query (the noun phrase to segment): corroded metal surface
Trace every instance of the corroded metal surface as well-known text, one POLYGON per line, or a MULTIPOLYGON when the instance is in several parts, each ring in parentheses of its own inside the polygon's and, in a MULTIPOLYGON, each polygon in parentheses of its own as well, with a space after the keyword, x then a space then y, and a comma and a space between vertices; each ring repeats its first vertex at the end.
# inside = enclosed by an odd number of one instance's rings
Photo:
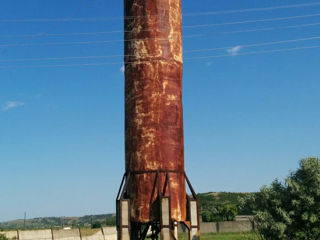
POLYGON ((147 222, 158 218, 159 210, 156 201, 159 189, 163 189, 165 184, 165 173, 160 173, 160 185, 155 184, 156 173, 140 173, 143 171, 170 170, 168 190, 171 194, 171 216, 173 220, 182 221, 186 219, 186 199, 184 175, 184 151, 182 97, 182 78, 183 70, 182 47, 181 0, 124 0, 125 8, 125 63, 125 124, 126 172, 140 172, 131 175, 128 187, 128 195, 131 201, 131 220, 135 222, 147 222))

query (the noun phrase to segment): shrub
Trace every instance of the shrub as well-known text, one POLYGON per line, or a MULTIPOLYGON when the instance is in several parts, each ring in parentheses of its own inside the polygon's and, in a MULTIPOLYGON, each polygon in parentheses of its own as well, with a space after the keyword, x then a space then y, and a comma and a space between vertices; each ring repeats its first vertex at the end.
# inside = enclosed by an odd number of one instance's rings
POLYGON ((276 180, 268 187, 263 187, 260 192, 247 198, 243 202, 246 207, 250 206, 256 215, 255 220, 257 224, 258 231, 262 239, 271 240, 319 240, 320 238, 320 177, 320 160, 316 158, 301 159, 299 169, 292 173, 282 182, 276 180))
POLYGON ((102 226, 101 222, 97 221, 96 221, 92 224, 91 228, 93 229, 97 228, 101 228, 102 226))
POLYGON ((6 235, 0 234, 0 240, 10 240, 6 237, 4 236, 6 235))

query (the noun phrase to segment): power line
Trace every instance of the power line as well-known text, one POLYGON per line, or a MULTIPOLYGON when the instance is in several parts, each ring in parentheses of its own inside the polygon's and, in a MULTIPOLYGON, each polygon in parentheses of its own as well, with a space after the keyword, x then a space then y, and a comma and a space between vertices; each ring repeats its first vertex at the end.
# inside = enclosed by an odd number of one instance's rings
MULTIPOLYGON (((63 60, 84 59, 96 59, 124 57, 134 57, 134 55, 123 55, 119 54, 121 55, 111 55, 89 56, 82 56, 60 57, 38 58, 31 58, 9 59, 0 59, 0 62, 11 62, 32 61, 42 61, 63 60)), ((273 41, 258 43, 249 44, 237 45, 243 47, 241 48, 257 47, 275 45, 289 43, 307 41, 320 39, 320 36, 312 36, 314 37, 303 38, 284 40, 277 41, 273 41)), ((211 48, 203 49, 185 50, 184 53, 194 53, 205 52, 221 50, 226 50, 231 49, 235 46, 225 46, 227 47, 223 47, 211 48)))
POLYGON ((20 47, 37 46, 46 46, 63 45, 78 45, 95 44, 100 44, 116 42, 121 42, 125 40, 107 40, 105 41, 90 41, 72 42, 54 42, 36 43, 31 43, 13 44, 1 44, 0 47, 20 47))
POLYGON ((123 33, 126 31, 120 30, 116 30, 112 31, 108 31, 92 32, 84 32, 66 33, 40 33, 26 34, 8 35, 0 35, 0 38, 16 38, 33 37, 39 37, 64 36, 70 36, 87 35, 91 35, 108 34, 119 33, 123 33))
MULTIPOLYGON (((43 32, 28 34, 14 34, 0 35, 0 38, 16 38, 35 37, 42 37, 61 36, 68 36, 87 35, 94 35, 109 34, 122 33, 120 34, 127 33, 131 33, 135 30, 113 30, 109 31, 105 31, 89 32, 77 32, 71 33, 73 32, 67 33, 43 33, 43 32)), ((154 30, 139 30, 139 32, 154 32, 154 30)))
MULTIPOLYGON (((85 10, 86 9, 90 6, 92 6, 96 4, 97 2, 97 0, 93 0, 89 2, 84 5, 79 7, 78 5, 76 9, 73 10, 77 10, 74 12, 79 12, 78 10, 82 9, 82 6, 85 10)), ((0 55, 2 55, 9 49, 2 49, 2 52, 1 50, 0 55)), ((55 26, 54 25, 50 27, 51 29, 55 26)))
MULTIPOLYGON (((87 35, 95 35, 104 34, 127 33, 131 33, 135 31, 133 30, 109 30, 111 31, 107 31, 87 32, 77 32, 71 33, 73 32, 67 33, 47 33, 43 32, 28 34, 14 34, 0 35, 0 38, 16 38, 35 37, 42 37, 61 36, 68 36, 87 35)), ((139 32, 154 32, 154 30, 145 30, 141 29, 143 30, 139 30, 139 32)), ((165 28, 164 28, 162 29, 167 29, 165 28)))
MULTIPOLYGON (((208 56, 198 57, 192 57, 184 58, 184 60, 196 60, 209 59, 227 57, 231 57, 249 55, 260 55, 269 53, 286 52, 311 49, 316 49, 320 48, 320 45, 312 45, 314 46, 309 46, 290 48, 285 48, 268 50, 254 51, 242 53, 239 53, 236 55, 225 54, 208 56)), ((122 61, 120 62, 107 62, 93 63, 71 64, 58 64, 54 65, 50 64, 44 65, 7 65, 1 66, 0 64, 0 69, 15 68, 42 68, 63 67, 68 67, 89 66, 95 66, 116 65, 122 65, 125 63, 122 61)), ((128 64, 135 63, 137 62, 127 62, 124 64, 128 64)), ((147 62, 154 62, 159 60, 151 60, 147 62)))
POLYGON ((222 23, 206 24, 190 25, 184 26, 184 28, 189 29, 199 28, 210 27, 218 26, 233 25, 243 24, 250 23, 266 22, 275 21, 291 20, 292 19, 306 18, 320 16, 320 12, 316 14, 298 15, 297 16, 283 17, 272 18, 262 19, 248 20, 242 21, 228 22, 222 23))
MULTIPOLYGON (((133 19, 142 18, 155 17, 160 15, 158 14, 156 15, 131 16, 121 17, 116 17, 82 18, 62 18, 40 19, 0 19, 0 22, 5 23, 13 23, 34 22, 62 22, 85 21, 109 21, 120 20, 133 19)), ((232 10, 216 11, 202 12, 186 13, 182 15, 185 17, 191 17, 209 15, 219 15, 226 14, 241 13, 248 12, 267 11, 283 9, 298 8, 304 7, 319 6, 320 4, 319 2, 312 2, 314 3, 297 4, 289 5, 275 6, 259 8, 254 8, 242 9, 232 10)))
POLYGON ((245 33, 254 32, 265 31, 280 30, 285 29, 302 28, 306 27, 319 26, 320 24, 320 22, 315 22, 317 23, 303 24, 293 25, 277 27, 261 28, 252 29, 242 30, 229 31, 223 32, 218 32, 221 34, 230 34, 245 33))
POLYGON ((143 18, 154 16, 158 16, 156 15, 146 15, 146 16, 126 17, 115 17, 107 18, 109 17, 91 18, 62 18, 42 19, 0 19, 0 23, 18 23, 37 22, 70 22, 89 21, 105 21, 122 20, 126 19, 143 18))
MULTIPOLYGON (((320 16, 320 13, 315 14, 311 14, 285 17, 276 18, 260 19, 249 20, 232 22, 218 23, 212 24, 190 25, 184 26, 185 29, 191 29, 209 27, 219 26, 232 25, 236 25, 250 23, 264 22, 275 21, 289 20, 293 19, 306 18, 320 16)), ((89 32, 67 33, 39 33, 29 34, 7 35, 0 35, 0 38, 17 38, 30 37, 65 36, 90 35, 108 34, 121 33, 129 33, 133 30, 114 30, 112 31, 89 32)), ((260 28, 258 29, 233 31, 229 32, 221 32, 221 34, 239 33, 244 32, 264 31, 280 29, 305 27, 319 25, 319 23, 314 23, 312 24, 305 24, 288 26, 280 27, 260 28)), ((152 30, 139 30, 142 32, 152 32, 152 30)), ((124 40, 116 40, 117 42, 124 40)))
POLYGON ((0 19, 0 23, 18 23, 47 22, 78 22, 87 21, 92 22, 103 21, 130 20, 145 18, 156 17, 158 17, 165 14, 155 14, 153 15, 146 15, 136 16, 116 17, 95 17, 89 18, 91 17, 84 18, 86 17, 80 18, 50 18, 30 19, 0 19))
MULTIPOLYGON (((141 40, 145 41, 146 40, 151 40, 166 41, 169 39, 167 38, 144 38, 142 39, 121 39, 113 40, 93 41, 85 41, 65 42, 52 42, 36 43, 32 43, 12 44, 0 44, 0 47, 20 47, 39 46, 45 46, 64 45, 79 45, 98 44, 112 43, 119 42, 128 42, 132 41, 141 40)), ((195 35, 190 35, 182 36, 185 38, 193 38, 206 36, 203 34, 197 34, 195 35)))
MULTIPOLYGON (((312 37, 304 38, 285 40, 277 41, 258 43, 250 44, 239 45, 237 46, 246 47, 253 47, 264 46, 281 44, 288 43, 299 42, 304 41, 315 40, 320 39, 320 36, 316 36, 312 37)), ((210 48, 205 49, 187 50, 184 52, 187 53, 206 52, 210 51, 223 50, 230 49, 234 47, 235 46, 230 46, 226 47, 210 48)))
POLYGON ((40 68, 61 67, 65 67, 82 66, 99 66, 108 65, 112 65, 125 64, 122 62, 103 62, 99 63, 91 63, 73 64, 60 64, 52 65, 54 64, 42 65, 19 65, 21 66, 16 65, 12 65, 2 66, 0 64, 0 69, 13 68, 40 68))
POLYGON ((197 16, 214 15, 229 14, 236 13, 253 12, 262 11, 266 11, 282 9, 297 8, 304 7, 319 6, 320 4, 319 2, 316 2, 312 3, 300 4, 288 5, 278 6, 259 8, 253 8, 234 10, 218 11, 191 13, 182 14, 184 15, 182 16, 189 17, 197 16))
POLYGON ((315 45, 313 46, 298 47, 292 48, 288 48, 278 49, 268 50, 254 51, 242 53, 239 53, 235 55, 226 54, 218 55, 207 56, 199 57, 195 57, 183 58, 186 60, 195 60, 208 59, 226 57, 231 57, 249 55, 256 55, 269 53, 284 52, 301 50, 312 49, 320 48, 320 45, 315 45))
POLYGON ((91 56, 81 56, 63 57, 57 57, 39 58, 28 58, 10 59, 0 59, 0 62, 19 62, 26 61, 24 62, 37 61, 50 61, 61 60, 65 60, 84 59, 97 59, 102 58, 100 59, 108 58, 127 57, 134 56, 132 55, 123 55, 119 54, 121 55, 109 55, 91 56))
MULTIPOLYGON (((131 33, 134 31, 132 30, 112 30, 110 31, 103 31, 91 32, 87 32, 61 33, 43 33, 43 32, 28 34, 14 34, 0 35, 0 38, 16 38, 35 37, 49 37, 54 36, 52 37, 59 36, 69 36, 88 35, 98 35, 109 34, 122 33, 120 34, 127 33, 131 33)), ((155 30, 139 30, 139 32, 152 32, 155 30)))

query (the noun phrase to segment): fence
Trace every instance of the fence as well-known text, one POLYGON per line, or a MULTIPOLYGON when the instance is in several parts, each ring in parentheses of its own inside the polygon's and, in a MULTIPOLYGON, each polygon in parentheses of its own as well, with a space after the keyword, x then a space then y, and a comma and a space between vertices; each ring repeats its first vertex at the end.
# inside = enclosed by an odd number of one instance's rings
POLYGON ((105 227, 97 230, 78 229, 58 230, 49 230, 51 229, 44 230, 26 230, 10 231, 2 232, 6 237, 10 239, 27 240, 117 240, 117 232, 115 227, 105 227))
POLYGON ((244 220, 242 221, 235 221, 215 222, 205 222, 201 223, 200 228, 201 233, 229 233, 246 232, 250 232, 256 229, 254 223, 248 220, 244 220))
MULTIPOLYGON (((6 237, 10 239, 15 238, 19 240, 117 240, 117 232, 115 227, 106 227, 96 230, 80 229, 58 230, 43 230, 21 231, 23 230, 3 232, 6 237)), ((244 220, 240 221, 214 222, 202 222, 200 225, 200 229, 201 233, 224 233, 249 232, 255 230, 255 226, 253 222, 249 220, 244 220)), ((181 226, 180 231, 185 233, 186 229, 181 226)))

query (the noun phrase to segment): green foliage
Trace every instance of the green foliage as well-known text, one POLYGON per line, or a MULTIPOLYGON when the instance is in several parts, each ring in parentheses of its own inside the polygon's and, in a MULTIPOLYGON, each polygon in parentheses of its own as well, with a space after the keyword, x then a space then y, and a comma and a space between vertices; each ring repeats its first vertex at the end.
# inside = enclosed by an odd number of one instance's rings
POLYGON ((232 204, 227 204, 223 206, 221 213, 222 218, 228 221, 233 221, 237 215, 237 206, 232 204))
MULTIPOLYGON (((39 229, 43 229, 54 228, 58 229, 64 227, 69 227, 78 228, 76 227, 85 228, 91 228, 91 222, 99 221, 102 226, 115 226, 116 219, 115 218, 115 214, 103 214, 101 215, 91 215, 80 217, 50 217, 42 218, 26 219, 26 225, 25 229, 33 229, 31 230, 39 229)), ((24 229, 24 220, 15 220, 13 221, 0 223, 0 229, 11 230, 20 229, 24 229)))
POLYGON ((91 227, 92 229, 101 228, 102 227, 102 223, 98 221, 95 221, 92 225, 91 227))
POLYGON ((112 217, 110 218, 106 218, 105 225, 108 226, 116 226, 116 217, 112 217))
POLYGON ((10 238, 8 238, 4 235, 0 233, 0 240, 16 240, 17 238, 16 237, 12 238, 8 239, 10 238))
POLYGON ((207 210, 203 210, 202 212, 201 210, 201 217, 203 222, 211 222, 212 218, 213 218, 211 212, 207 210))
POLYGON ((282 182, 276 180, 268 187, 263 187, 259 193, 248 197, 243 202, 244 206, 253 210, 256 215, 255 220, 257 224, 258 230, 263 239, 270 240, 316 240, 320 239, 320 162, 318 158, 310 158, 301 160, 299 169, 291 174, 282 182))
POLYGON ((230 221, 234 220, 237 215, 253 215, 251 208, 243 208, 245 207, 240 208, 241 203, 241 199, 253 197, 255 193, 236 193, 224 192, 214 193, 206 193, 198 194, 199 201, 200 207, 200 214, 203 222, 224 221, 230 221))
POLYGON ((217 199, 218 194, 199 194, 198 197, 199 197, 200 211, 201 217, 203 222, 224 221, 233 221, 235 218, 237 214, 237 206, 233 203, 228 202, 230 201, 221 201, 218 197, 217 199))
POLYGON ((0 240, 10 240, 4 236, 6 235, 0 234, 0 240))

